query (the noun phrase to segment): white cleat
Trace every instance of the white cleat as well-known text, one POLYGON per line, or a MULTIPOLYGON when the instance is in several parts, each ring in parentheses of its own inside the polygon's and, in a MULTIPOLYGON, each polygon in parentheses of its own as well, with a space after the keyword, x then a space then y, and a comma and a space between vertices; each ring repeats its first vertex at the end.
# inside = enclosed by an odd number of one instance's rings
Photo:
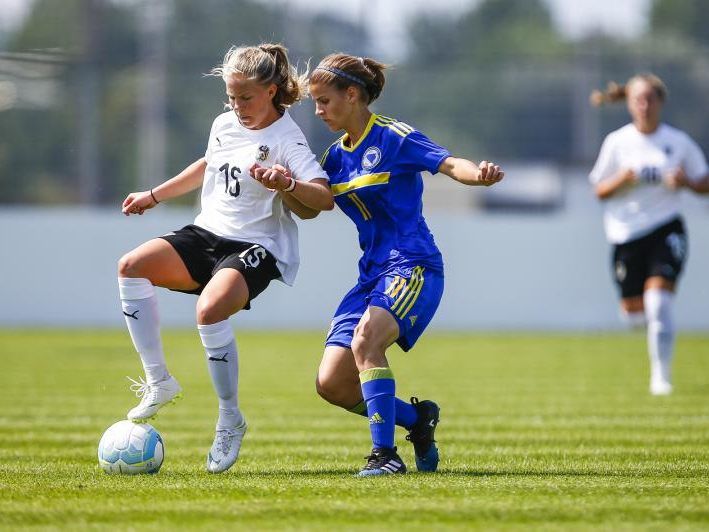
POLYGON ((141 422, 155 417, 159 409, 169 403, 173 403, 182 396, 181 387, 175 378, 171 376, 164 380, 154 384, 147 384, 141 376, 138 382, 129 377, 127 377, 133 384, 129 387, 141 400, 139 404, 128 412, 127 419, 134 422, 141 422))
POLYGON ((652 380, 650 384, 650 394, 657 396, 665 396, 671 394, 673 390, 673 386, 669 381, 662 379, 658 379, 656 380, 652 380))
POLYGON ((242 442, 244 436, 247 428, 245 420, 240 426, 233 429, 229 429, 217 430, 213 444, 208 454, 206 467, 208 472, 213 473, 220 473, 229 469, 237 460, 242 442))

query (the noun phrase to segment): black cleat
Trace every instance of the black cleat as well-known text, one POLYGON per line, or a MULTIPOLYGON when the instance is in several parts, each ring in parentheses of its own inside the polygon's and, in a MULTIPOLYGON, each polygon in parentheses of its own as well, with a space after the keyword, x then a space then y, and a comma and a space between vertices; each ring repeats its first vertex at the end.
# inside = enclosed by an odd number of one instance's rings
POLYGON ((394 474, 402 474, 406 473, 406 467, 402 460, 396 452, 396 446, 392 449, 378 448, 372 448, 372 453, 366 457, 367 463, 363 469, 356 475, 360 477, 394 474))
POLYGON ((434 435, 436 427, 439 422, 440 409, 436 403, 426 400, 420 402, 416 397, 411 397, 411 404, 416 408, 418 416, 417 421, 411 429, 406 437, 407 440, 412 442, 414 447, 417 470, 424 472, 433 472, 437 470, 439 459, 439 455, 437 447, 435 443, 434 435))

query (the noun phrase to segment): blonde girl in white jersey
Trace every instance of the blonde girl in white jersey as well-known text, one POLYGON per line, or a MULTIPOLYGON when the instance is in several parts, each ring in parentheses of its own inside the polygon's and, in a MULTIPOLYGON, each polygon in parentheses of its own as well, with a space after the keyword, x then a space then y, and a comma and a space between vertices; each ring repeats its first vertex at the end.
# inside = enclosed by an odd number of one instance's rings
POLYGON ((286 49, 281 45, 263 44, 229 49, 221 65, 211 72, 224 80, 230 108, 214 120, 205 154, 173 178, 150 190, 130 193, 121 206, 125 215, 142 214, 158 204, 202 187, 201 211, 192 225, 144 243, 121 258, 118 264, 119 289, 125 321, 142 362, 147 381, 134 382, 133 389, 142 400, 126 417, 137 422, 153 417, 161 407, 177 398, 182 391, 175 378, 168 373, 160 337, 155 286, 199 295, 196 306, 197 327, 206 352, 207 364, 220 405, 214 441, 207 457, 207 470, 216 474, 225 471, 236 461, 247 424, 238 406, 238 363, 235 339, 228 320, 231 315, 250 307, 250 303, 274 278, 291 285, 298 269, 297 229, 290 212, 302 218, 313 218, 321 210, 331 210, 334 205, 327 179, 300 130, 287 113, 288 106, 304 97, 304 80, 289 63, 286 49))
POLYGON ((687 240, 680 209, 678 192, 684 188, 699 194, 709 193, 709 170, 702 149, 685 133, 660 121, 660 115, 667 93, 664 83, 654 74, 635 75, 624 86, 611 82, 606 91, 594 91, 591 96, 592 103, 599 105, 604 103, 625 100, 632 122, 608 135, 604 141, 597 161, 590 175, 597 197, 604 202, 604 225, 607 238, 613 246, 613 271, 621 296, 621 311, 631 325, 646 325, 650 370, 650 392, 655 395, 666 395, 672 392, 671 371, 675 334, 673 315, 674 294, 687 252, 687 240))

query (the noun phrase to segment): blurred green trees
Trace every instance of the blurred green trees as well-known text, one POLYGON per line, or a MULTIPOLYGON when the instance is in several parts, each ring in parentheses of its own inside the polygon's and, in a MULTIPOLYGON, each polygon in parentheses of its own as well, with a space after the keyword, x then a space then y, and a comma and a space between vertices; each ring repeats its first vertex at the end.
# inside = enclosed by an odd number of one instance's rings
MULTIPOLYGON (((665 119, 686 130, 709 150, 709 126, 701 110, 709 87, 707 58, 709 3, 699 0, 655 0, 652 8, 648 33, 631 42, 597 34, 572 43, 558 33, 544 0, 486 0, 459 16, 423 14, 411 22, 409 53, 388 73, 386 90, 374 109, 410 123, 460 155, 510 160, 543 160, 566 164, 590 165, 603 135, 628 120, 622 105, 597 111, 588 107, 588 94, 611 79, 623 81, 637 71, 653 70, 668 82, 670 93, 665 119)), ((97 190, 93 202, 113 205, 139 186, 138 102, 141 91, 141 17, 144 0, 36 0, 31 14, 14 33, 0 39, 4 49, 0 51, 0 203, 75 203, 82 197, 81 170, 88 144, 95 143, 97 190), (87 102, 92 103, 95 127, 88 127, 87 102), (96 84, 94 92, 87 91, 87 79, 96 84)), ((205 76, 231 44, 283 41, 301 65, 336 50, 371 55, 376 34, 389 22, 362 16, 359 22, 301 12, 286 1, 270 3, 253 0, 169 0, 166 25, 167 55, 165 110, 167 129, 166 174, 146 178, 156 184, 202 155, 212 119, 223 110, 224 90, 221 80, 205 76)), ((313 118, 311 102, 292 109, 317 153, 326 147, 334 136, 313 118)))
POLYGON ((477 157, 513 160, 550 160, 563 164, 591 164, 604 134, 628 121, 624 106, 619 105, 597 110, 589 107, 588 96, 592 89, 604 87, 609 80, 623 82, 636 72, 652 71, 666 79, 671 95, 663 118, 687 131, 709 151, 709 125, 697 108, 703 108, 709 86, 706 42, 709 38, 705 23, 709 18, 709 3, 702 0, 658 0, 653 4, 649 32, 632 41, 594 34, 576 42, 568 42, 555 29, 545 3, 540 0, 485 0, 475 9, 460 17, 421 15, 411 26, 413 44, 408 61, 396 75, 394 95, 388 93, 390 107, 459 153, 477 157))

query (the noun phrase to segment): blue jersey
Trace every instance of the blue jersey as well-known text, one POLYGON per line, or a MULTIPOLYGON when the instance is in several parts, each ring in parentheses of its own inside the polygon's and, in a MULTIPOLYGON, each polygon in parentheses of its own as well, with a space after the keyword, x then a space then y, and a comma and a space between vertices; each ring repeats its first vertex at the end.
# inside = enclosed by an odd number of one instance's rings
POLYGON ((355 145, 347 146, 347 134, 331 145, 324 154, 321 163, 330 179, 330 185, 337 204, 356 225, 363 255, 359 262, 360 283, 367 284, 382 274, 409 265, 421 265, 441 272, 443 267, 442 257, 426 224, 422 211, 423 180, 420 173, 425 170, 435 174, 442 163, 451 153, 437 145, 420 132, 397 120, 373 113, 363 134, 355 145))

